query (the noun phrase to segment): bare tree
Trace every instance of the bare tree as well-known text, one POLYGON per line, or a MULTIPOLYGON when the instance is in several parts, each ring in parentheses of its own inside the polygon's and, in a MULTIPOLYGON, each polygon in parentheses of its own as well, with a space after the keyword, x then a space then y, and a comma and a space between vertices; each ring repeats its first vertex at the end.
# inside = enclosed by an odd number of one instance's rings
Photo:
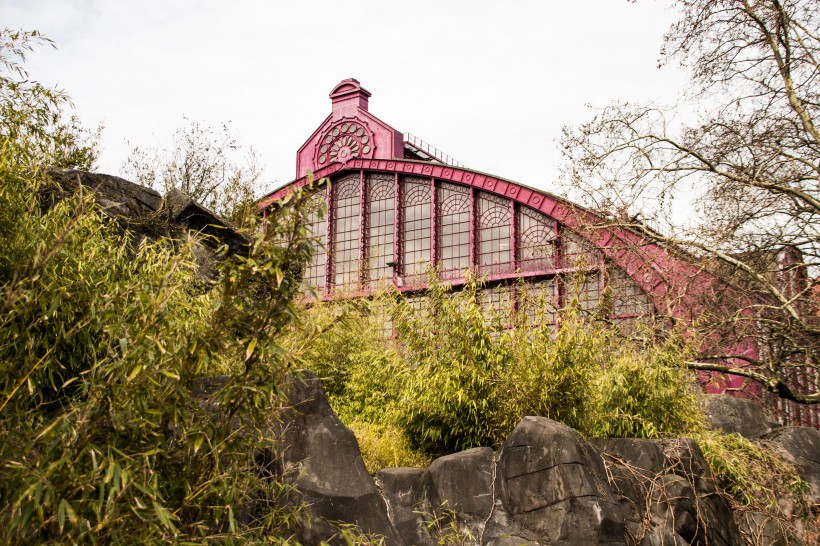
POLYGON ((563 130, 562 145, 566 160, 565 174, 576 197, 595 209, 612 211, 611 222, 625 224, 664 244, 676 246, 731 287, 734 301, 715 306, 702 323, 709 326, 711 337, 731 331, 754 338, 760 349, 756 358, 738 354, 717 354, 708 342, 698 360, 690 363, 694 369, 732 373, 753 380, 783 398, 805 404, 820 403, 817 381, 820 350, 820 322, 811 278, 820 274, 820 3, 815 0, 677 0, 680 19, 667 33, 661 52, 661 65, 676 62, 691 72, 690 85, 674 108, 660 108, 653 105, 614 104, 604 108, 588 124, 563 130), (682 221, 681 202, 689 215, 682 221), (646 229, 647 221, 662 227, 646 229))
POLYGON ((165 192, 174 188, 180 190, 223 217, 241 223, 242 217, 251 212, 253 202, 258 192, 261 173, 254 150, 250 147, 244 157, 239 156, 240 148, 226 123, 216 130, 185 119, 186 124, 175 132, 172 149, 133 147, 130 158, 122 165, 123 175, 143 185, 165 192))

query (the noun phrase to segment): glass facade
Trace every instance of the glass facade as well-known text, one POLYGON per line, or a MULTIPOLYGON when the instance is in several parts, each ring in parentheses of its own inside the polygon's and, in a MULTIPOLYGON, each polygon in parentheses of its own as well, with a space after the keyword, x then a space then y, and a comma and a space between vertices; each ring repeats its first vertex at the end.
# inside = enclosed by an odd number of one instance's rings
POLYGON ((512 230, 512 205, 510 200, 483 192, 478 192, 476 199, 476 210, 478 257, 477 268, 479 274, 493 275, 513 272, 512 248, 511 244, 512 230))
POLYGON ((366 179, 368 200, 367 204, 367 259, 369 288, 375 289, 385 282, 392 282, 393 274, 392 266, 394 254, 394 216, 395 192, 394 175, 376 173, 368 175, 366 179))
POLYGON ((441 279, 458 286, 469 277, 484 280, 480 300, 486 318, 508 326, 520 320, 555 323, 559 308, 575 303, 584 314, 601 313, 621 321, 653 313, 652 299, 624 271, 605 260, 604 254, 580 233, 574 232, 544 213, 497 194, 434 178, 363 170, 331 180, 330 191, 318 193, 307 225, 318 241, 328 241, 328 253, 320 243, 305 273, 305 283, 326 298, 342 295, 369 295, 387 286, 417 296, 426 288, 431 265, 441 279), (318 212, 326 200, 329 213, 324 220, 318 212))
POLYGON ((437 204, 436 217, 438 230, 437 243, 437 266, 442 279, 449 280, 463 278, 466 270, 470 267, 471 248, 470 233, 471 201, 470 188, 448 183, 441 183, 437 188, 437 204))
POLYGON ((323 189, 312 196, 310 207, 306 221, 307 227, 312 236, 314 244, 314 250, 310 261, 307 266, 304 277, 305 284, 320 293, 324 290, 326 283, 326 272, 325 268, 327 255, 326 250, 327 222, 325 218, 326 206, 326 193, 323 189))
POLYGON ((332 252, 331 259, 333 288, 349 291, 357 289, 359 284, 359 249, 361 220, 360 215, 361 206, 360 193, 360 175, 347 175, 333 186, 332 223, 332 252))
POLYGON ((432 181, 428 179, 409 177, 405 177, 401 182, 400 188, 401 192, 400 230, 401 242, 401 270, 405 286, 420 286, 427 282, 426 274, 430 266, 432 235, 432 222, 431 207, 432 181))

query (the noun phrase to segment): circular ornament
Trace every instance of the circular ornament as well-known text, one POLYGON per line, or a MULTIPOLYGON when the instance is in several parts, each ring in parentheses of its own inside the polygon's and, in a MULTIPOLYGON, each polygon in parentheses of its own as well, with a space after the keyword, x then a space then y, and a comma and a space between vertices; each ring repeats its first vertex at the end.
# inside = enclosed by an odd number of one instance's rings
POLYGON ((371 140, 371 135, 363 124, 348 121, 332 126, 318 142, 322 143, 315 152, 316 163, 323 166, 336 162, 346 162, 351 159, 366 156, 372 153, 373 147, 371 140))

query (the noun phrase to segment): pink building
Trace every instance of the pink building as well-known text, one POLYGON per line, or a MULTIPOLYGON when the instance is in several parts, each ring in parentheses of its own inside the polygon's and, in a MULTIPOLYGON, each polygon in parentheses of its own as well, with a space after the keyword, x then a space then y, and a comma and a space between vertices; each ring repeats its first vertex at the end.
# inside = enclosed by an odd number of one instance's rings
MULTIPOLYGON (((523 309, 515 282, 525 278, 529 295, 535 294, 557 309, 576 296, 583 310, 596 310, 606 288, 611 295, 607 308, 611 321, 626 323, 649 315, 688 323, 716 302, 734 302, 743 295, 711 274, 685 253, 655 244, 643 230, 628 228, 555 196, 500 177, 471 170, 408 133, 402 133, 368 112, 369 93, 354 79, 346 79, 331 90, 332 112, 297 151, 295 180, 264 198, 260 205, 266 209, 312 177, 331 180, 313 198, 326 204, 326 218, 313 215, 309 228, 324 244, 310 262, 304 280, 324 298, 371 294, 385 286, 415 296, 424 294, 429 266, 435 266, 443 279, 458 286, 469 269, 488 282, 482 293, 482 303, 504 317, 523 309)), ((713 341, 727 354, 740 354, 755 358, 758 350, 753 341, 735 333, 713 341)), ((707 388, 714 391, 730 390, 754 397, 759 391, 745 386, 742 377, 712 378, 707 388)), ((784 406, 783 417, 817 426, 817 411, 793 414, 784 406)))

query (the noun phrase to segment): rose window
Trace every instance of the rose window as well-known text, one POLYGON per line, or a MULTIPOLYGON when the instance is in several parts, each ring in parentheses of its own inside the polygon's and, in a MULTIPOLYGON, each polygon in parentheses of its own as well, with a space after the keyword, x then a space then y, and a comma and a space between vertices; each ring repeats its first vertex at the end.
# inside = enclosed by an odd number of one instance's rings
POLYGON ((368 155, 372 149, 370 138, 366 130, 362 125, 355 123, 344 123, 335 127, 326 134, 319 149, 318 163, 322 165, 338 161, 345 162, 353 158, 368 155))

